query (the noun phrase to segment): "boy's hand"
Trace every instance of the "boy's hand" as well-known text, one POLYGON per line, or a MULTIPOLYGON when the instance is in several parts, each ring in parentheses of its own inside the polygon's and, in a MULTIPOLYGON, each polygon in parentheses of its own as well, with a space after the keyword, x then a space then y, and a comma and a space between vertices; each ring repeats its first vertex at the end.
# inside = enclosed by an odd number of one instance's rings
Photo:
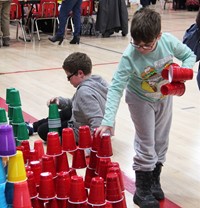
POLYGON ((55 104, 59 105, 59 98, 57 97, 53 97, 55 98, 51 98, 51 99, 47 101, 47 106, 49 107, 50 104, 55 104))
POLYGON ((114 136, 114 128, 109 126, 101 126, 97 128, 95 134, 95 136, 98 136, 100 133, 100 137, 102 137, 103 133, 110 131, 109 132, 111 136, 114 136))

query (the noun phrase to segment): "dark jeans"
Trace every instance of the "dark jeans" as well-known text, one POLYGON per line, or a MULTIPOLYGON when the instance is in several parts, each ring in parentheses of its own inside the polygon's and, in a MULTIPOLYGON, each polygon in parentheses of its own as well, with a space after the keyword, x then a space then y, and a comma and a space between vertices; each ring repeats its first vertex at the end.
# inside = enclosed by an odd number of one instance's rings
MULTIPOLYGON (((44 118, 44 119, 39 120, 33 123, 34 132, 38 132, 38 134, 42 140, 46 141, 47 139, 47 135, 49 131, 48 122, 48 118, 44 118)), ((63 110, 62 110, 59 112, 61 121, 61 127, 59 128, 59 132, 60 136, 62 134, 62 130, 63 128, 67 128, 68 126, 68 122, 70 119, 72 114, 72 110, 68 108, 63 110)))
POLYGON ((59 17, 59 25, 58 30, 56 34, 56 36, 58 36, 63 37, 65 32, 65 28, 68 16, 71 11, 73 12, 74 32, 73 36, 78 36, 80 35, 81 25, 81 6, 82 0, 64 0, 61 5, 59 17))

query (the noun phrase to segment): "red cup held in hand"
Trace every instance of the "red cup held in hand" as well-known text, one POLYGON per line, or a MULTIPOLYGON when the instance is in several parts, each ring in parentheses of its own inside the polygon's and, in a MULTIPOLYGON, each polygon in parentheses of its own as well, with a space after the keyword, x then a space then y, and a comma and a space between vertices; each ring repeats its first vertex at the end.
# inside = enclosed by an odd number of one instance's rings
POLYGON ((185 85, 184 83, 176 82, 172 83, 174 82, 166 84, 161 87, 161 93, 164 95, 173 95, 182 96, 185 92, 185 85))
POLYGON ((169 69, 169 82, 182 82, 188 80, 192 80, 193 78, 193 70, 188 68, 185 68, 177 66, 170 66, 169 69))

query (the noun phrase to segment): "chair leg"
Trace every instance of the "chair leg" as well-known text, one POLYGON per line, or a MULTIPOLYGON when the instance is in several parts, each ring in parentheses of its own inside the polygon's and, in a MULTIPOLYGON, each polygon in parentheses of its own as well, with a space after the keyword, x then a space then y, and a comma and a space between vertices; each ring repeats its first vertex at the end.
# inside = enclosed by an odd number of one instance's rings
POLYGON ((73 34, 74 32, 74 27, 73 18, 71 16, 70 18, 71 25, 72 29, 73 34))
POLYGON ((35 21, 35 24, 38 38, 39 42, 40 40, 40 36, 37 22, 37 18, 35 21))
POLYGON ((16 35, 16 40, 19 40, 18 34, 19 28, 19 24, 21 23, 17 22, 16 35))
POLYGON ((55 36, 56 30, 56 22, 58 22, 58 19, 56 18, 54 18, 53 33, 53 36, 55 36))
POLYGON ((24 41, 26 42, 26 37, 24 29, 24 27, 20 21, 19 25, 20 24, 21 29, 24 41))

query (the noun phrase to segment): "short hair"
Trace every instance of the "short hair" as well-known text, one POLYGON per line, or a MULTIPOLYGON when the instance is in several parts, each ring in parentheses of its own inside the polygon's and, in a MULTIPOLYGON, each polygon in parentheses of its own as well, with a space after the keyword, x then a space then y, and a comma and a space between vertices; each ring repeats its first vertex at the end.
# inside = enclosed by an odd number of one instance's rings
POLYGON ((75 52, 71 54, 64 60, 63 65, 64 66, 62 66, 64 70, 68 72, 73 73, 79 70, 82 70, 85 75, 87 75, 91 73, 92 71, 92 62, 88 55, 87 55, 84 53, 79 52, 75 52))
POLYGON ((149 8, 145 7, 146 8, 141 8, 140 10, 136 11, 134 15, 133 14, 133 19, 132 19, 130 32, 133 39, 135 41, 139 43, 141 42, 148 43, 152 42, 155 38, 157 38, 161 31, 161 17, 159 13, 149 8))

